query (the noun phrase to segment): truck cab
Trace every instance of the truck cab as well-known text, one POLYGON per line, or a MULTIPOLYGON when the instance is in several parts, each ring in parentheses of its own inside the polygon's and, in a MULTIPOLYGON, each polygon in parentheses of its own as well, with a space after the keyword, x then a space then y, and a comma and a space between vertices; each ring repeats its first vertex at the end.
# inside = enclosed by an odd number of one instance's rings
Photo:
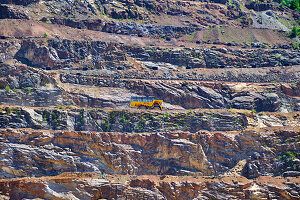
POLYGON ((131 97, 130 107, 135 107, 139 109, 147 109, 162 110, 162 106, 161 105, 163 101, 163 100, 156 99, 155 97, 131 97))

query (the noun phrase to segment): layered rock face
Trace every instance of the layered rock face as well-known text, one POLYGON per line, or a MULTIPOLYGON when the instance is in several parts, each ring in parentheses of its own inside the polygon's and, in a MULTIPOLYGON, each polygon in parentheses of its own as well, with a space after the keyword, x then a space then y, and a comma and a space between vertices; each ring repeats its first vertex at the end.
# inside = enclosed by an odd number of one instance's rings
POLYGON ((299 83, 243 83, 217 82, 218 83, 183 80, 140 80, 125 78, 99 78, 98 76, 84 75, 79 73, 62 71, 57 73, 53 76, 48 74, 42 70, 29 67, 23 64, 12 65, 0 64, 2 70, 0 84, 1 97, 0 102, 4 104, 31 106, 54 106, 73 105, 75 104, 80 106, 101 108, 106 107, 121 108, 128 107, 130 96, 137 95, 159 96, 169 103, 180 108, 191 109, 202 108, 219 109, 230 108, 254 110, 259 112, 264 111, 275 111, 288 112, 299 111, 299 83), (81 85, 82 89, 78 88, 77 85, 81 85))
POLYGON ((173 199, 300 199, 299 189, 300 179, 300 67, 299 37, 295 31, 290 33, 291 29, 299 23, 299 9, 297 5, 274 1, 227 0, 189 1, 152 0, 148 1, 91 0, 75 1, 49 0, 0 0, 0 199, 173 199), (163 101, 163 110, 145 110, 129 107, 131 96, 152 96, 163 101))
POLYGON ((27 176, 57 175, 65 171, 70 172, 91 172, 121 174, 134 174, 138 175, 147 174, 197 175, 241 174, 249 178, 255 178, 261 175, 279 175, 283 174, 297 176, 299 175, 299 160, 292 156, 298 156, 299 144, 295 140, 299 139, 299 130, 295 128, 281 128, 275 131, 270 128, 239 132, 230 132, 226 133, 201 131, 194 133, 185 132, 149 133, 134 134, 124 133, 82 132, 34 130, 17 130, 5 129, 1 130, 1 178, 7 178, 27 176))
POLYGON ((261 198, 272 199, 276 198, 295 199, 299 198, 299 178, 290 178, 270 177, 266 176, 261 178, 254 182, 240 177, 226 177, 218 179, 192 177, 156 176, 143 176, 138 179, 132 176, 112 176, 102 177, 95 174, 88 173, 82 174, 77 173, 71 174, 66 173, 60 176, 43 178, 31 180, 27 179, 14 179, 9 182, 5 180, 0 182, 0 186, 7 188, 3 192, 11 195, 12 198, 18 199, 36 197, 48 199, 60 198, 65 199, 71 198, 74 199, 196 199, 257 199, 261 198), (277 184, 277 186, 271 186, 267 184, 277 184))
MULTIPOLYGON (((1 128, 30 128, 39 129, 62 130, 68 130, 83 131, 87 130, 94 131, 102 131, 133 132, 152 132, 165 131, 184 130, 194 132, 201 130, 220 130, 224 131, 239 130, 245 129, 248 125, 248 120, 244 113, 238 113, 226 111, 199 111, 201 110, 186 112, 167 112, 163 113, 157 112, 134 112, 127 110, 102 110, 96 109, 92 110, 76 109, 70 109, 64 110, 64 107, 58 107, 61 109, 39 109, 12 107, 2 107, 0 115, 2 121, 0 125, 1 128)), ((297 120, 287 121, 286 125, 295 123, 297 120)))
POLYGON ((117 69, 118 65, 127 68, 133 67, 128 58, 143 62, 162 62, 178 66, 183 66, 189 68, 224 68, 235 67, 252 68, 267 67, 300 65, 299 51, 262 49, 250 50, 239 50, 219 48, 215 47, 210 49, 179 48, 179 49, 152 47, 137 47, 120 44, 97 41, 90 42, 86 41, 56 40, 48 40, 45 45, 45 41, 25 40, 23 41, 16 41, 9 43, 6 42, 2 44, 15 51, 14 46, 18 46, 17 52, 4 52, 2 61, 11 56, 23 63, 31 66, 48 69, 69 68, 74 68, 71 66, 86 67, 89 69, 103 69, 101 68, 117 69), (106 65, 114 63, 111 67, 106 65))
MULTIPOLYGON (((187 109, 192 108, 228 108, 247 109, 249 110, 254 109, 258 111, 278 111, 287 112, 298 111, 299 107, 299 101, 297 97, 299 94, 299 84, 289 84, 285 85, 277 84, 256 84, 246 83, 238 85, 235 83, 222 82, 218 83, 191 81, 177 81, 143 80, 129 80, 125 79, 117 80, 108 79, 110 80, 80 76, 62 75, 60 80, 64 83, 98 86, 99 87, 106 87, 110 86, 116 88, 125 89, 131 92, 135 92, 140 95, 160 96, 167 101, 187 109), (288 88, 293 89, 292 93, 287 94, 288 88)), ((92 107, 94 105, 87 105, 92 107)))

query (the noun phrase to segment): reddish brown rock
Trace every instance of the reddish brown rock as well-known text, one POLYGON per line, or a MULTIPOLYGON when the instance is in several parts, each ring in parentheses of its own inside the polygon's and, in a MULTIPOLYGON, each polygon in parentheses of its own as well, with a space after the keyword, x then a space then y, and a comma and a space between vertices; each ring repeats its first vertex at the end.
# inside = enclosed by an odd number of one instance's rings
POLYGON ((64 174, 54 177, 30 178, 4 180, 0 180, 0 190, 1 198, 21 199, 28 198, 57 199, 137 199, 171 199, 175 200, 184 199, 227 199, 258 199, 270 198, 299 199, 299 185, 300 182, 299 178, 263 177, 259 177, 258 179, 251 181, 239 176, 232 177, 228 176, 216 179, 209 177, 180 177, 168 176, 162 180, 160 176, 142 176, 136 177, 119 175, 102 177, 98 175, 84 173, 82 174, 74 173, 72 174, 64 174))

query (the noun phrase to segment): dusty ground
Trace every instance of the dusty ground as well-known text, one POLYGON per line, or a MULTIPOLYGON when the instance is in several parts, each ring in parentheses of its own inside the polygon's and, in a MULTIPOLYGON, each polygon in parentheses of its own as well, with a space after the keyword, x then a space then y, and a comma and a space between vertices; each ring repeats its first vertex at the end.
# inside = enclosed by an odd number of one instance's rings
MULTIPOLYGON (((0 36, 13 37, 24 37, 43 38, 46 33, 47 38, 57 38, 73 40, 102 41, 106 41, 120 43, 124 43, 130 45, 138 45, 145 46, 154 45, 164 47, 179 47, 183 45, 186 47, 199 47, 195 42, 199 40, 205 42, 209 41, 214 42, 217 38, 221 42, 229 42, 241 44, 245 43, 249 44, 254 41, 264 43, 271 45, 278 44, 286 44, 291 41, 283 34, 275 30, 261 29, 223 27, 225 28, 214 28, 215 31, 205 30, 197 32, 194 37, 187 36, 168 42, 164 40, 144 37, 142 38, 136 36, 132 36, 109 33, 102 32, 83 29, 77 29, 55 24, 49 24, 42 22, 30 20, 23 20, 5 19, 0 21, 0 36), (220 34, 216 33, 220 32, 220 34)), ((212 44, 202 44, 200 47, 212 47, 210 46, 224 47, 224 45, 212 44)), ((237 49, 236 47, 228 47, 230 48, 237 49)))

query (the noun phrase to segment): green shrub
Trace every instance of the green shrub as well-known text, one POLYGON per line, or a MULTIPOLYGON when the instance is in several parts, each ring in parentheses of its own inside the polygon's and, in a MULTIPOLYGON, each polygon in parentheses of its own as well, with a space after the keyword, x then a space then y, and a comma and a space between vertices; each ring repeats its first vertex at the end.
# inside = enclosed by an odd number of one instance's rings
POLYGON ((233 110, 229 109, 228 112, 235 114, 235 112, 233 110))
POLYGON ((124 114, 121 116, 121 122, 125 122, 126 120, 126 118, 124 114))
POLYGON ((30 94, 32 92, 31 89, 32 88, 27 88, 29 89, 25 92, 28 94, 30 94))
POLYGON ((10 87, 7 85, 5 88, 6 91, 10 91, 10 87))
POLYGON ((292 30, 290 36, 291 34, 292 39, 293 38, 297 37, 300 33, 300 28, 298 28, 295 26, 293 26, 292 30))
POLYGON ((215 114, 213 109, 212 111, 211 109, 210 113, 210 117, 212 117, 213 118, 215 114))
POLYGON ((293 153, 289 151, 287 151, 286 154, 287 155, 292 159, 295 159, 296 157, 297 156, 293 153))
POLYGON ((294 10, 298 10, 299 8, 299 0, 292 0, 290 6, 290 8, 294 10))
POLYGON ((12 111, 11 108, 7 107, 5 109, 7 115, 10 115, 12 111))
POLYGON ((289 9, 298 10, 299 10, 299 0, 281 0, 280 3, 283 7, 284 6, 291 8, 289 9))

